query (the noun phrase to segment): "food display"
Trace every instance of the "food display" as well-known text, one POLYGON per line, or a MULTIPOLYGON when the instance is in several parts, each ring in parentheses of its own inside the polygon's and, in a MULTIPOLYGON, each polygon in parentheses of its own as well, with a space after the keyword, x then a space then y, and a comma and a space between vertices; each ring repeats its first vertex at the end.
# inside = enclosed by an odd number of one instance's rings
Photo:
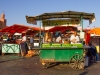
POLYGON ((42 48, 50 48, 52 46, 49 44, 42 44, 42 48))
POLYGON ((83 48, 83 45, 81 44, 42 44, 42 48, 83 48))
POLYGON ((62 44, 62 48, 71 48, 72 45, 70 44, 62 44))
POLYGON ((54 48, 60 48, 61 46, 61 44, 52 44, 51 47, 54 48))
POLYGON ((83 48, 83 44, 72 44, 73 46, 79 48, 83 48))

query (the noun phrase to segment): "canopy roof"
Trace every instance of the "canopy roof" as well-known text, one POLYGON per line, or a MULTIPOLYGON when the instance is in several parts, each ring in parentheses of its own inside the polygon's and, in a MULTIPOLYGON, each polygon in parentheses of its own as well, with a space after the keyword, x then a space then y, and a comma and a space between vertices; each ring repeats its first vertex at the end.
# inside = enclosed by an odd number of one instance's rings
POLYGON ((49 19, 58 18, 71 18, 76 19, 77 18, 81 18, 81 15, 83 19, 88 20, 92 22, 94 19, 95 21, 95 15, 96 14, 92 13, 78 12, 74 11, 63 11, 65 12, 60 12, 48 13, 44 13, 40 15, 36 16, 26 16, 27 23, 33 23, 36 19, 36 21, 41 20, 49 19))
POLYGON ((0 36, 4 35, 5 33, 4 32, 0 32, 0 36))
POLYGON ((17 33, 21 33, 27 31, 29 29, 33 30, 34 31, 39 31, 40 29, 41 28, 31 27, 23 25, 14 24, 14 25, 7 27, 1 30, 0 32, 7 32, 12 34, 17 33))
POLYGON ((60 31, 63 32, 67 30, 73 30, 77 31, 77 27, 71 26, 56 26, 52 28, 47 31, 52 32, 60 31))
POLYGON ((100 28, 94 28, 89 31, 88 32, 88 33, 98 35, 100 35, 100 28))

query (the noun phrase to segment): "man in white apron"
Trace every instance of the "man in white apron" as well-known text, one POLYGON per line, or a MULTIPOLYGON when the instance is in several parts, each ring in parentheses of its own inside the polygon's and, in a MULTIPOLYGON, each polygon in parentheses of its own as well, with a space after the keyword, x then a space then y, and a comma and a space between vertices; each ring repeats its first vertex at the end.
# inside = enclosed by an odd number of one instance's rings
POLYGON ((76 31, 73 31, 73 33, 70 38, 71 44, 78 43, 79 41, 79 36, 78 36, 76 31))

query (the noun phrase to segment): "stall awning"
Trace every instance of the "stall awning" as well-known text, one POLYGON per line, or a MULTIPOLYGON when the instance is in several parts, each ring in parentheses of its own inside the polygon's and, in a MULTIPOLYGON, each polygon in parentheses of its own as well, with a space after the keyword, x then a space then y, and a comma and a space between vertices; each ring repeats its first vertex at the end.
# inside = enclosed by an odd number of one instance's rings
POLYGON ((75 30, 76 32, 77 28, 78 27, 70 26, 56 26, 52 28, 47 31, 52 32, 60 31, 63 32, 67 30, 75 30))
POLYGON ((89 31, 88 32, 88 33, 98 35, 100 35, 100 28, 94 28, 89 31))
POLYGON ((1 30, 0 32, 7 32, 12 34, 17 33, 21 33, 27 31, 29 29, 33 30, 34 31, 39 31, 40 29, 41 28, 31 27, 23 25, 14 24, 14 25, 7 27, 1 30))
POLYGON ((0 36, 4 35, 5 33, 4 32, 0 32, 0 36))
POLYGON ((89 21, 91 24, 94 20, 95 22, 95 14, 93 13, 77 12, 78 11, 63 11, 65 12, 60 12, 48 13, 44 13, 40 15, 36 16, 26 16, 27 23, 33 23, 35 21, 39 20, 52 19, 57 18, 55 19, 62 18, 71 18, 76 19, 81 17, 81 15, 84 20, 89 20, 89 21))

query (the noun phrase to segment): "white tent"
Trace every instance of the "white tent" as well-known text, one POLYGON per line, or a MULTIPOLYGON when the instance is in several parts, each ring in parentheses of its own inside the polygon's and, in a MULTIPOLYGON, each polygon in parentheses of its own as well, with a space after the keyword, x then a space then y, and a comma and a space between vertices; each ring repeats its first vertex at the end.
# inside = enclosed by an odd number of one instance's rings
POLYGON ((20 33, 16 33, 13 35, 23 35, 20 33))

